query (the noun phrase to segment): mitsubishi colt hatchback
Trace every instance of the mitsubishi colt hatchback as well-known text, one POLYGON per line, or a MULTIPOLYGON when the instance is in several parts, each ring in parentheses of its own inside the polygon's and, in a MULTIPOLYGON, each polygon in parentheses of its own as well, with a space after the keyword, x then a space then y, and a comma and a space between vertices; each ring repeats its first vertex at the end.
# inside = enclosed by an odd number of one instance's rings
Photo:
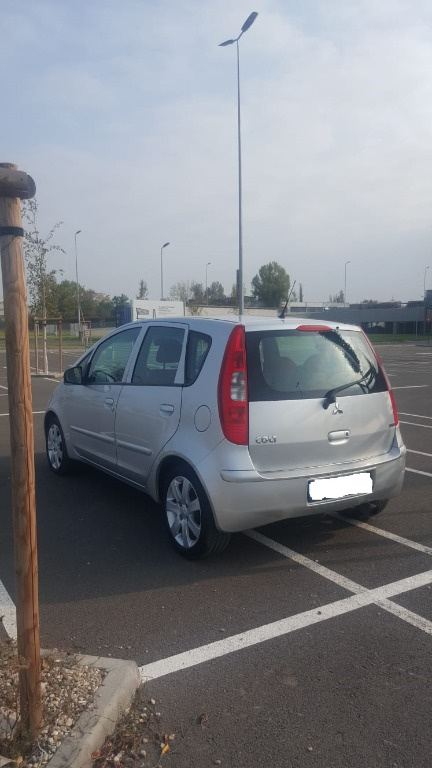
POLYGON ((403 482, 406 450, 402 441, 394 397, 382 365, 360 327, 307 320, 233 316, 226 318, 204 318, 154 319, 125 325, 103 338, 64 373, 64 380, 54 391, 45 414, 46 449, 49 466, 57 475, 63 475, 77 462, 85 462, 146 492, 161 505, 171 540, 178 552, 191 559, 221 551, 228 543, 231 533, 293 517, 333 512, 363 506, 372 514, 380 512, 391 498, 400 492, 403 482))

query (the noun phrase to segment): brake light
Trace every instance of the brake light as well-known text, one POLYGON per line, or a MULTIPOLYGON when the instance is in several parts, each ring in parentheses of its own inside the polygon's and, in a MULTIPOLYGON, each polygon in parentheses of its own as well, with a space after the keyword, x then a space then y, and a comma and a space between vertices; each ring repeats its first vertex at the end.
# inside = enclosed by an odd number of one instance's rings
POLYGON ((388 377, 383 366, 382 362, 380 358, 366 334, 361 328, 361 331, 366 341, 373 352, 378 364, 380 370, 385 380, 391 403, 393 414, 394 427, 399 424, 399 418, 394 394, 388 377))
POLYGON ((232 331, 226 347, 219 379, 218 394, 220 420, 223 432, 227 440, 238 445, 247 445, 249 437, 248 393, 246 360, 245 333, 244 326, 238 325, 232 331))
POLYGON ((299 325, 296 329, 297 331, 310 332, 328 332, 332 330, 331 328, 325 325, 313 325, 301 324, 303 325, 299 325))

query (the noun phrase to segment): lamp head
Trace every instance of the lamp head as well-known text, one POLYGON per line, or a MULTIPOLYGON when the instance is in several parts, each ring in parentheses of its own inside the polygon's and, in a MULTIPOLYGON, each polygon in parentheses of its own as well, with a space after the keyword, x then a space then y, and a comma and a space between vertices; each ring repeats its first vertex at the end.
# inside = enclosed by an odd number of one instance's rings
POLYGON ((251 26, 254 22, 258 14, 257 12, 252 12, 247 19, 241 28, 241 32, 243 33, 247 31, 251 26))

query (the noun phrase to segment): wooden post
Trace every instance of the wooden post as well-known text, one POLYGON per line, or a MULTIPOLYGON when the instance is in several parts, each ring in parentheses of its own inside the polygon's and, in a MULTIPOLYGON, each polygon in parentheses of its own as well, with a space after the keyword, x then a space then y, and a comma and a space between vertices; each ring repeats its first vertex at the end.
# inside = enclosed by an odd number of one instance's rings
POLYGON ((20 671, 20 694, 21 728, 32 736, 41 727, 42 717, 40 674, 40 654, 35 489, 34 450, 28 321, 23 252, 21 212, 19 198, 26 199, 35 196, 35 186, 33 180, 10 164, 0 164, 0 231, 1 263, 4 298, 5 333, 10 423, 12 504, 13 510, 18 654, 26 660, 25 668, 20 671))

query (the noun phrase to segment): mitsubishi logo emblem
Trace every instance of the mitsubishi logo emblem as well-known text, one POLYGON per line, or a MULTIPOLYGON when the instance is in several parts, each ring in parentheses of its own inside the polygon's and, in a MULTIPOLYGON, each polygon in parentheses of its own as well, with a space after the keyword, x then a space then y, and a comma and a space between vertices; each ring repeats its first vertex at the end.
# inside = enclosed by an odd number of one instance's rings
POLYGON ((336 398, 334 401, 334 408, 332 412, 332 414, 344 413, 343 412, 343 411, 340 407, 336 398))

